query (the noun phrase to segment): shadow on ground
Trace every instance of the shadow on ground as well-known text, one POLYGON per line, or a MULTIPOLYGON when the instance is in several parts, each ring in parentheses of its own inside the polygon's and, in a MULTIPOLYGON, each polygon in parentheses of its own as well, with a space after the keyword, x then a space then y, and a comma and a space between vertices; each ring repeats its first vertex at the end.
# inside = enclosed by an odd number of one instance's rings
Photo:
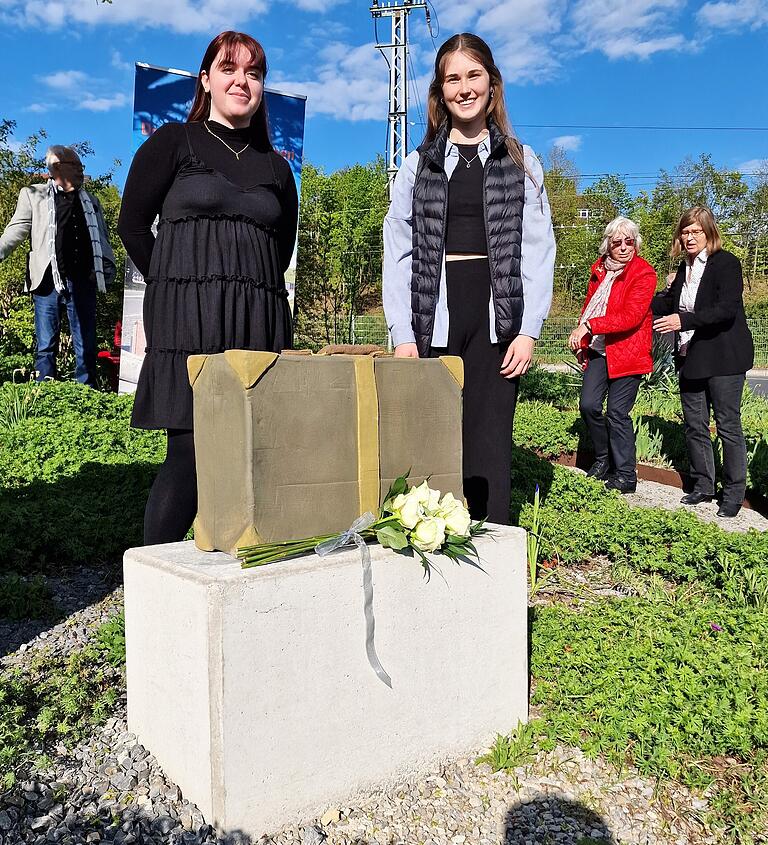
POLYGON ((558 797, 542 796, 531 801, 512 806, 508 809, 505 825, 505 845, 530 845, 534 843, 556 842, 560 845, 614 845, 615 839, 603 818, 598 814, 583 804, 558 797))
POLYGON ((0 560, 3 574, 17 573, 23 575, 41 574, 46 578, 53 597, 54 607, 45 619, 15 621, 0 618, 0 655, 9 653, 69 615, 99 601, 122 582, 122 555, 127 548, 142 544, 144 509, 149 489, 157 471, 157 465, 152 463, 112 464, 87 463, 71 476, 60 477, 54 482, 36 481, 23 487, 0 489, 0 560))

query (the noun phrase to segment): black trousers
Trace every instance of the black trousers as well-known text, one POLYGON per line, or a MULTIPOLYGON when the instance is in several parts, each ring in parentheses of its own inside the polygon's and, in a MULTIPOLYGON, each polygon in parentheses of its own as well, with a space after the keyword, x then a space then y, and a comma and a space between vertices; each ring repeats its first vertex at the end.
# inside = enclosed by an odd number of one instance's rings
POLYGON ((747 461, 746 445, 741 423, 740 408, 745 378, 745 373, 725 376, 715 376, 705 379, 690 379, 680 376, 680 390, 686 441, 693 491, 714 496, 715 484, 715 465, 710 430, 710 410, 714 413, 718 436, 722 444, 723 460, 723 504, 741 505, 745 494, 747 461))
POLYGON ((639 374, 609 379, 606 358, 589 350, 589 360, 583 379, 580 400, 580 412, 589 432, 593 445, 596 459, 608 459, 612 470, 621 479, 636 480, 636 450, 634 429, 629 415, 636 399, 641 379, 639 374), (607 395, 605 415, 602 407, 607 395))
POLYGON ((489 321, 490 275, 488 259, 470 259, 446 263, 447 299, 450 320, 448 347, 431 349, 432 356, 447 354, 462 357, 464 364, 463 422, 463 458, 464 492, 472 519, 484 519, 499 524, 509 524, 510 516, 512 431, 519 379, 506 379, 499 373, 509 343, 491 344, 489 321))

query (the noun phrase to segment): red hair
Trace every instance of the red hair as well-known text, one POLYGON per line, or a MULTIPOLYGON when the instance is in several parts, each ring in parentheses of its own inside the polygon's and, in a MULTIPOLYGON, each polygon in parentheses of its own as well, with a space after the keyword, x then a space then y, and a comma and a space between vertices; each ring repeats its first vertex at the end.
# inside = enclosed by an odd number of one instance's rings
MULTIPOLYGON (((216 36, 209 44, 203 57, 197 79, 193 103, 186 122, 202 122, 210 117, 211 95, 203 88, 201 76, 204 71, 208 76, 217 57, 220 63, 233 63, 241 47, 248 51, 253 65, 265 81, 267 73, 267 62, 264 50, 260 43, 248 34, 234 31, 225 31, 216 36)), ((250 125, 252 142, 260 149, 272 149, 269 133, 265 98, 263 96, 259 107, 251 119, 250 125)))

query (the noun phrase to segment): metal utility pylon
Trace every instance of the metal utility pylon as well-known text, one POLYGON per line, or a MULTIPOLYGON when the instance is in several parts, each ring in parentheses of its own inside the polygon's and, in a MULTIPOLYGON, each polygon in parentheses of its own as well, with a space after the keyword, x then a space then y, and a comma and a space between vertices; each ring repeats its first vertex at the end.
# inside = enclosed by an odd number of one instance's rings
POLYGON ((370 11, 374 19, 391 17, 391 41, 387 44, 377 44, 376 48, 380 50, 389 63, 389 101, 387 147, 386 154, 390 199, 395 176, 407 153, 407 137, 408 129, 407 112, 408 108, 407 87, 407 25, 408 15, 415 9, 424 9, 429 20, 429 12, 426 0, 403 0, 403 2, 379 2, 373 0, 370 11))

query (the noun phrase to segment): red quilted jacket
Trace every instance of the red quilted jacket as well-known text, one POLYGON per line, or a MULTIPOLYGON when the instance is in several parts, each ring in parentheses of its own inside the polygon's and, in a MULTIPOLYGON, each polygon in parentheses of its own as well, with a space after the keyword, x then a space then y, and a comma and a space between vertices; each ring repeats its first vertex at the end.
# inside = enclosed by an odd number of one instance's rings
MULTIPOLYGON (((605 316, 592 318, 589 321, 593 334, 605 334, 605 352, 609 379, 623 376, 649 373, 652 369, 651 345, 652 341, 652 317, 650 305, 657 283, 656 270, 646 261, 637 255, 628 262, 625 270, 614 281, 609 298, 605 316)), ((599 285, 605 277, 606 271, 601 257, 592 267, 587 293, 582 313, 599 285)), ((587 349, 592 336, 586 335, 582 340, 582 348, 587 349)))

